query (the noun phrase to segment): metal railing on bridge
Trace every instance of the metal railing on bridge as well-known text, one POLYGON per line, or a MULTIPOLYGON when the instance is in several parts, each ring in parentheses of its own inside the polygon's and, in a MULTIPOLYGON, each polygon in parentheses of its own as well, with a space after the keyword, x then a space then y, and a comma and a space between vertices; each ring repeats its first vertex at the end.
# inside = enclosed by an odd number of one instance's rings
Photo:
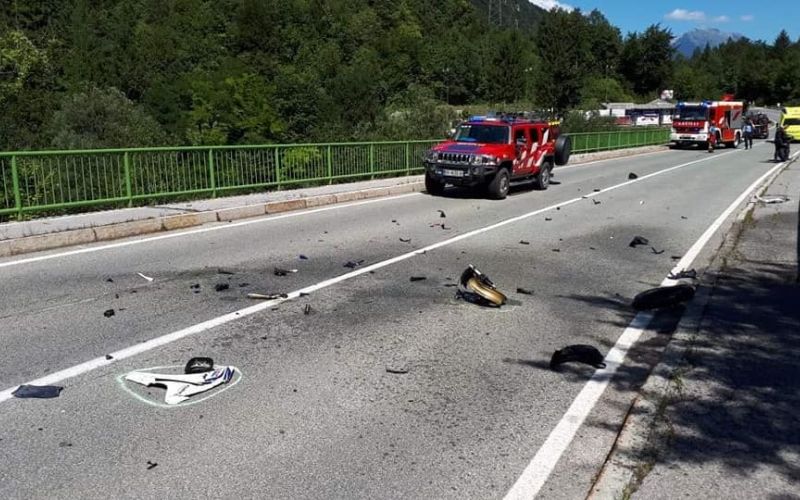
MULTIPOLYGON (((28 151, 0 153, 0 220, 25 218, 27 214, 60 214, 84 211, 88 208, 111 208, 243 193, 265 190, 331 184, 339 182, 416 174, 423 172, 422 155, 436 140, 342 143, 280 145, 172 147, 58 151, 28 151)), ((663 129, 631 130, 573 134, 573 153, 580 153, 645 145, 667 143, 669 132, 663 129)))

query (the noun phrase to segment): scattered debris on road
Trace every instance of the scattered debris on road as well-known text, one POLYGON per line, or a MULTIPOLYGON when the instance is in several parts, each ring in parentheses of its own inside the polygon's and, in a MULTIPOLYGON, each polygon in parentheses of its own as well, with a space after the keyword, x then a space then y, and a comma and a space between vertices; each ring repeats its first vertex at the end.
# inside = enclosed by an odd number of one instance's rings
POLYGON ((638 175, 636 173, 630 172, 628 175, 628 179, 631 180, 638 179, 638 175))
POLYGON ((310 304, 306 304, 303 309, 304 316, 305 315, 310 315, 313 311, 313 309, 311 305, 310 304))
POLYGON ((293 274, 298 272, 298 270, 296 269, 286 269, 275 267, 273 272, 275 276, 286 276, 289 274, 293 274))
POLYGON ((226 275, 234 275, 235 273, 235 271, 230 270, 222 268, 218 268, 217 273, 217 274, 226 275))
POLYGON ((213 370, 214 366, 213 358, 207 357, 192 357, 187 363, 184 369, 184 374, 191 374, 204 373, 213 370))
POLYGON ((309 259, 306 255, 302 254, 301 254, 297 257, 301 260, 309 260, 309 259))
POLYGON ((423 276, 411 276, 410 279, 411 282, 416 282, 423 281, 427 279, 427 277, 423 276))
POLYGON ((412 239, 410 238, 401 238, 403 237, 399 238, 399 241, 405 243, 411 243, 412 239))
POLYGON ((600 200, 592 199, 592 201, 594 205, 598 205, 602 203, 600 200))
POLYGON ((672 307, 692 299, 695 293, 695 288, 687 284, 680 284, 673 286, 659 287, 647 290, 638 294, 633 300, 632 307, 637 311, 672 307))
POLYGON ((136 274, 149 282, 153 282, 155 278, 149 277, 139 272, 136 274))
POLYGON ((288 298, 288 294, 282 293, 267 294, 253 293, 247 293, 247 297, 251 299, 265 300, 269 300, 282 299, 288 298))
POLYGON ((672 255, 670 258, 673 260, 679 260, 683 257, 679 255, 672 255))
POLYGON ((651 245, 651 252, 656 255, 660 255, 664 253, 666 251, 664 250, 656 250, 654 246, 653 248, 651 245))
POLYGON ((103 312, 104 316, 107 318, 111 317, 115 315, 115 310, 113 309, 109 309, 103 312))
POLYGON ((12 395, 17 398, 27 398, 46 399, 59 397, 60 393, 64 388, 60 386, 46 386, 22 385, 12 392, 12 395))
POLYGON ((109 283, 114 283, 114 280, 111 278, 107 278, 105 281, 109 283))
POLYGON ((562 251, 558 248, 554 248, 550 250, 553 252, 559 253, 562 251))
POLYGON ((440 218, 446 218, 446 213, 442 210, 438 210, 439 214, 440 214, 440 218))
POLYGON ((589 345, 578 344, 568 346, 554 352, 551 358, 550 364, 550 368, 554 370, 563 363, 576 362, 587 364, 599 369, 607 367, 604 361, 604 356, 600 353, 598 349, 589 345))
POLYGON ((544 220, 547 221, 552 221, 552 218, 548 217, 545 217, 544 220))
POLYGON ((684 269, 677 273, 670 273, 667 278, 672 280, 689 279, 697 279, 697 271, 694 269, 686 270, 684 269))
POLYGON ((635 236, 631 242, 629 243, 629 247, 635 248, 640 245, 649 245, 649 241, 648 239, 641 236, 635 236))
POLYGON ((681 216, 681 219, 684 220, 688 220, 688 217, 684 216, 681 216))
POLYGON ((147 460, 147 470, 150 470, 158 466, 158 463, 147 460))
POLYGON ((517 293, 527 295, 534 295, 534 291, 530 289, 519 287, 516 290, 517 293))
POLYGON ((146 386, 155 386, 166 387, 166 392, 164 402, 169 405, 174 405, 185 401, 193 396, 210 390, 228 382, 232 379, 235 372, 234 367, 225 366, 204 373, 188 374, 161 374, 144 371, 133 371, 124 376, 126 380, 146 386))
POLYGON ((407 374, 410 370, 406 367, 386 367, 386 371, 387 373, 396 374, 407 374))
POLYGON ((214 286, 216 292, 220 292, 224 291, 229 290, 230 286, 228 283, 219 283, 214 286))
POLYGON ((106 354, 105 357, 106 360, 112 360, 115 358, 112 355, 108 354, 106 354))
POLYGON ((595 192, 599 192, 602 190, 598 188, 594 188, 593 191, 595 192))
POLYGON ((493 282, 485 275, 472 265, 468 265, 470 266, 462 272, 459 282, 466 290, 460 290, 457 296, 473 303, 497 306, 498 307, 506 303, 507 297, 497 289, 493 282), (483 300, 474 300, 476 297, 470 295, 474 295, 483 300))
POLYGON ((342 266, 347 268, 354 269, 364 263, 364 259, 359 260, 352 261, 348 261, 342 266))
POLYGON ((525 240, 521 240, 520 239, 519 244, 524 245, 530 245, 530 242, 525 240))
POLYGON ((755 196, 756 201, 766 204, 771 204, 784 203, 790 201, 790 199, 788 196, 782 195, 767 197, 762 197, 756 194, 755 196))

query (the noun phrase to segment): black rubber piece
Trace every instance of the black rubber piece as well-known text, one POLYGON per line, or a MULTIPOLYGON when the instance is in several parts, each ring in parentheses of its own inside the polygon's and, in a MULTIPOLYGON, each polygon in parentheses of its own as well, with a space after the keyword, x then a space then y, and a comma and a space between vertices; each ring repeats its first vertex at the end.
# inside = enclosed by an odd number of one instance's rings
POLYGON ((555 164, 558 166, 562 166, 567 164, 570 158, 572 145, 570 136, 566 135, 561 135, 556 139, 555 148, 555 164))
POLYGON ((185 374, 192 374, 203 373, 211 371, 214 369, 214 363, 212 358, 206 357, 194 357, 189 360, 186 365, 184 371, 185 374))
POLYGON ((640 293, 633 300, 632 306, 636 311, 671 307, 690 300, 694 297, 695 289, 693 286, 686 284, 679 284, 674 286, 653 288, 640 293))
POLYGON ((555 369, 561 364, 569 362, 578 362, 590 365, 596 368, 605 368, 604 357, 595 347, 588 345, 571 345, 559 350, 555 351, 551 358, 550 365, 550 369, 555 369))
POLYGON ((63 387, 57 386, 45 386, 21 385, 11 394, 17 398, 31 398, 46 399, 58 397, 63 389, 63 387))

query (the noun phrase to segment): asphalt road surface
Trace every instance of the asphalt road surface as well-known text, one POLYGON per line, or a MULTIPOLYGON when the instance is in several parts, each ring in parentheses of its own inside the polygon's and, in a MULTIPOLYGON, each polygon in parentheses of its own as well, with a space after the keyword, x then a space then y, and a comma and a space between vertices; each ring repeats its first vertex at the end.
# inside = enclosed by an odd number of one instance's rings
MULTIPOLYGON (((0 498, 199 498, 223 496, 249 498, 504 498, 595 370, 582 364, 551 372, 547 365, 553 351, 569 344, 592 344, 607 353, 635 315, 628 304, 635 293, 659 284, 677 260, 746 188, 773 166, 771 144, 748 150, 677 150, 556 169, 555 182, 546 192, 517 188, 505 201, 489 201, 459 190, 442 197, 414 194, 193 230, 106 244, 0 259, 1 391, 60 371, 64 390, 57 399, 0 399, 0 498), (235 382, 198 404, 166 408, 157 404, 164 391, 132 388, 119 377, 134 369, 183 365, 191 356, 208 356, 240 370, 235 382), (483 270, 513 302, 500 309, 488 309, 456 299, 453 285, 469 263, 483 270), (248 292, 296 292, 280 305, 246 299, 248 292), (650 239, 650 245, 631 249, 628 244, 637 234, 650 239), (272 273, 275 266, 299 270, 282 278, 272 273), (354 271, 342 265, 364 259, 354 271), (518 287, 532 289, 533 295, 514 293, 518 287), (229 284, 229 290, 215 291, 216 284, 229 284), (629 183, 629 171, 640 177, 629 183)), ((673 314, 660 318, 646 331, 548 476, 539 498, 580 498, 586 495, 611 446, 633 397, 667 339, 673 314)), ((700 268, 719 242, 712 238, 694 265, 700 268)))

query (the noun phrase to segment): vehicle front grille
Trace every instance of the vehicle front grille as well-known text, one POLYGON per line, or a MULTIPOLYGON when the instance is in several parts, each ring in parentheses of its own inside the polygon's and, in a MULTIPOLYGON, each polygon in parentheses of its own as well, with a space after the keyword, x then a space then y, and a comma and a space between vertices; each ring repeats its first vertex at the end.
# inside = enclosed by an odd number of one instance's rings
POLYGON ((472 158, 472 154, 456 153, 440 153, 438 157, 439 161, 444 162, 455 164, 469 164, 472 158))

